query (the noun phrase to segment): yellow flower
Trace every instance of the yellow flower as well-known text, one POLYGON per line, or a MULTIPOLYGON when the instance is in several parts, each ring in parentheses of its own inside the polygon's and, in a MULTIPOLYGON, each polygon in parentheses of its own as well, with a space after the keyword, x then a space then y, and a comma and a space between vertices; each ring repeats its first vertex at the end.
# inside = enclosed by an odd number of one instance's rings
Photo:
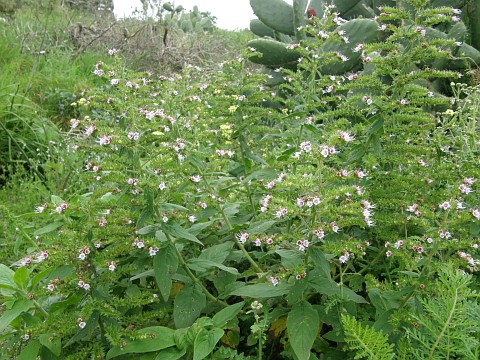
POLYGON ((230 113, 234 113, 238 108, 238 105, 233 105, 228 108, 228 109, 230 113))

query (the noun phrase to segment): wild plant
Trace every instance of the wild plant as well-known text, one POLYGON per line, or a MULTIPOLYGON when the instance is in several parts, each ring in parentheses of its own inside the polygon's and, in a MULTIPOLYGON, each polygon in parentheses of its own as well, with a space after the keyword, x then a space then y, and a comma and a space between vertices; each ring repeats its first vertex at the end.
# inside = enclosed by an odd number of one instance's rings
POLYGON ((109 51, 111 58, 97 63, 91 76, 98 76, 104 85, 88 91, 75 103, 79 112, 72 122, 64 148, 82 159, 78 188, 86 190, 73 196, 53 195, 24 219, 26 241, 19 246, 26 254, 14 264, 0 266, 0 284, 6 309, 1 318, 4 343, 14 356, 72 358, 125 358, 142 355, 148 358, 238 358, 297 359, 369 357, 379 348, 390 359, 395 354, 428 354, 433 347, 445 352, 458 336, 438 320, 444 318, 468 332, 467 349, 451 348, 450 357, 476 352, 475 329, 457 309, 468 307, 471 317, 478 316, 470 278, 478 269, 478 134, 477 109, 461 104, 476 104, 477 89, 460 85, 458 72, 431 70, 429 63, 451 56, 452 41, 427 38, 420 25, 430 19, 450 22, 453 9, 430 10, 411 0, 409 10, 384 7, 377 27, 387 35, 383 43, 351 44, 364 63, 364 71, 343 76, 324 75, 321 67, 345 60, 342 53, 320 51, 327 38, 348 43, 349 33, 337 34, 329 25, 336 13, 329 7, 325 19, 304 28, 310 38, 296 47, 303 53, 298 72, 278 69, 288 82, 279 89, 266 87, 267 76, 253 73, 245 62, 255 51, 224 64, 214 73, 188 65, 181 74, 167 76, 128 72, 115 49, 109 51), (437 79, 455 83, 450 98, 426 87, 437 79), (444 294, 458 293, 458 302, 445 298, 435 303, 427 299, 448 288, 444 294), (453 268, 473 273, 469 277, 453 268), (410 344, 398 340, 408 335, 410 344), (452 270, 442 270, 449 261, 452 270), (430 311, 442 306, 443 312, 430 311))

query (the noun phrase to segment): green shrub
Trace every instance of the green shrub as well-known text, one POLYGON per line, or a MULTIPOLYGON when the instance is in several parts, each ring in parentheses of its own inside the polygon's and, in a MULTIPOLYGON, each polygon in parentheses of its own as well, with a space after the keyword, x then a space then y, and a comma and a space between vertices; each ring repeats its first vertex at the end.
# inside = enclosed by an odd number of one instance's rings
MULTIPOLYGON (((278 70, 288 81, 278 91, 266 86, 267 76, 253 73, 245 63, 251 52, 209 72, 190 65, 179 74, 168 76, 129 72, 112 48, 113 57, 92 69, 103 84, 86 92, 75 102, 76 116, 60 151, 78 156, 76 191, 59 192, 17 220, 17 227, 25 231, 17 246, 24 256, 0 268, 0 286, 5 307, 0 323, 7 356, 73 359, 143 357, 162 359, 244 358, 297 359, 365 357, 380 348, 385 359, 397 354, 406 358, 428 358, 433 349, 450 352, 452 358, 478 353, 476 329, 459 309, 468 311, 472 320, 479 316, 473 280, 478 270, 479 203, 478 192, 478 88, 458 84, 458 72, 429 70, 428 63, 448 56, 449 41, 429 40, 415 27, 402 27, 402 11, 385 7, 378 24, 389 23, 386 41, 363 46, 364 71, 343 77, 323 74, 320 67, 336 62, 343 54, 319 52, 328 31, 335 15, 332 11, 324 20, 304 29, 313 38, 297 47, 303 55, 296 72, 278 70), (425 80, 444 79, 453 83, 450 98, 424 87, 425 80), (451 323, 464 331, 465 345, 462 349, 457 334, 444 326, 451 323), (428 299, 444 291, 438 302, 428 299), (413 340, 410 345, 400 339, 406 336, 413 340), (453 268, 473 273, 469 277, 453 268)), ((414 21, 421 25, 429 10, 417 7, 414 21)))

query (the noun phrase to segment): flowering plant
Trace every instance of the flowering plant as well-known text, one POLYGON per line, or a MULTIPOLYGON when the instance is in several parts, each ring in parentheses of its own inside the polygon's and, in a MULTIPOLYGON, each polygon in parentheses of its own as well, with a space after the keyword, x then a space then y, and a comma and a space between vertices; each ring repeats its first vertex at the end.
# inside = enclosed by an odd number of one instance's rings
MULTIPOLYGON (((413 320, 422 311, 417 302, 435 293, 436 276, 445 261, 472 273, 478 270, 478 135, 477 114, 463 104, 478 100, 478 90, 454 84, 450 99, 424 87, 426 79, 457 81, 457 72, 427 69, 434 60, 447 56, 449 41, 429 41, 422 32, 398 22, 399 14, 388 8, 377 20, 382 31, 388 31, 386 42, 351 46, 362 52, 363 70, 343 76, 323 75, 318 52, 330 29, 319 22, 304 28, 311 35, 298 48, 305 53, 296 72, 282 69, 288 82, 277 91, 265 86, 266 77, 250 71, 243 57, 221 65, 217 71, 206 74, 202 69, 189 65, 181 74, 171 76, 131 73, 123 68, 118 52, 111 51, 111 62, 98 62, 93 75, 103 78, 104 86, 85 92, 81 114, 72 120, 63 151, 81 154, 83 171, 76 192, 65 197, 53 196, 35 209, 31 230, 25 228, 24 256, 15 271, 4 265, 0 268, 2 296, 9 307, 0 318, 12 351, 21 357, 102 358, 127 358, 140 353, 151 359, 212 358, 220 359, 257 357, 310 359, 321 353, 334 358, 359 349, 351 333, 378 334, 351 321, 352 315, 392 335, 392 340, 409 333, 417 340, 411 346, 411 354, 422 348, 421 335, 412 330, 413 320), (439 51, 423 52, 424 44, 439 51)), ((436 348, 444 349, 445 331, 432 339, 436 348)), ((325 54, 326 61, 334 61, 339 54, 325 54)), ((417 22, 423 21, 421 9, 417 9, 417 22)))

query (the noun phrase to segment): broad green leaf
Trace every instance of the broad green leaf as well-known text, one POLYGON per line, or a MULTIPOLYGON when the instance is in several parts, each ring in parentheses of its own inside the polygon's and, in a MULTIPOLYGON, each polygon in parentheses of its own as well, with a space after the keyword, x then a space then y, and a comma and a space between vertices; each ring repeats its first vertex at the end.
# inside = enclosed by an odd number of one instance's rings
POLYGON ((26 288, 28 281, 28 269, 25 267, 19 267, 15 272, 13 278, 14 281, 19 288, 24 289, 26 288))
POLYGON ((206 297, 199 286, 195 284, 186 284, 175 297, 173 315, 176 329, 190 326, 198 317, 203 309, 206 305, 206 297))
POLYGON ((77 295, 73 295, 66 299, 62 301, 60 301, 53 303, 50 307, 50 313, 54 313, 55 312, 66 308, 72 305, 76 305, 79 304, 83 296, 84 295, 79 294, 77 295))
POLYGON ((202 242, 201 242, 193 235, 183 228, 178 224, 174 224, 170 225, 165 225, 164 228, 164 232, 168 234, 172 235, 178 239, 183 239, 191 241, 199 244, 203 246, 202 242))
POLYGON ((274 252, 281 256, 281 261, 284 267, 288 269, 292 269, 296 268, 302 264, 303 264, 303 256, 298 251, 290 250, 277 250, 274 252))
POLYGON ((230 295, 250 297, 253 298, 266 298, 287 295, 291 288, 291 285, 287 284, 281 284, 274 286, 270 283, 261 283, 253 285, 247 285, 233 291, 230 295))
POLYGON ((137 231, 137 234, 142 235, 146 235, 155 232, 157 230, 157 226, 153 225, 149 225, 142 228, 137 231))
POLYGON ((31 300, 22 299, 16 301, 11 308, 6 310, 1 314, 0 319, 0 333, 9 326, 11 322, 24 312, 29 311, 34 305, 31 300))
POLYGON ((342 289, 338 286, 336 282, 329 278, 327 278, 316 270, 314 270, 309 273, 308 277, 308 281, 312 287, 320 293, 329 296, 342 296, 343 300, 348 301, 352 301, 356 303, 368 303, 368 301, 347 287, 343 285, 342 289))
POLYGON ((54 269, 54 267, 52 267, 45 270, 44 270, 32 277, 28 285, 29 287, 29 289, 33 289, 41 280, 49 275, 54 269))
POLYGON ((246 302, 243 301, 229 306, 221 310, 213 316, 212 320, 215 327, 222 328, 240 312, 246 302))
POLYGON ((188 211, 188 209, 182 206, 176 204, 166 203, 161 203, 160 205, 159 203, 159 207, 162 213, 163 212, 167 212, 173 210, 177 210, 188 211))
POLYGON ((109 350, 107 354, 107 359, 111 359, 122 355, 134 353, 138 354, 162 350, 176 345, 175 344, 173 335, 175 330, 166 327, 158 326, 154 326, 139 330, 138 332, 139 338, 132 341, 127 341, 127 345, 121 348, 117 346, 109 350))
POLYGON ((194 345, 194 351, 193 360, 201 360, 208 356, 213 350, 218 342, 224 334, 224 330, 217 328, 213 328, 212 330, 208 330, 203 327, 198 333, 195 338, 194 345))
POLYGON ((40 335, 39 339, 41 344, 50 350, 54 355, 59 356, 60 356, 62 350, 61 345, 61 339, 57 336, 51 333, 48 333, 40 335))
POLYGON ((185 355, 186 351, 186 349, 180 349, 176 347, 170 347, 159 352, 155 359, 156 360, 176 360, 180 359, 185 355))
POLYGON ((153 263, 155 278, 161 294, 165 302, 167 302, 169 298, 172 284, 172 276, 176 273, 178 266, 178 259, 174 245, 168 243, 168 245, 160 249, 156 255, 154 256, 153 263))
POLYGON ((14 280, 14 276, 15 272, 4 264, 0 264, 0 288, 14 289, 18 289, 18 287, 14 280))
POLYGON ((188 232, 195 236, 197 235, 205 229, 212 225, 215 221, 211 220, 212 221, 200 222, 195 224, 191 226, 188 230, 188 232))
POLYGON ((251 223, 250 228, 246 231, 250 234, 261 234, 266 233, 264 232, 268 230, 277 222, 273 220, 268 220, 270 221, 261 221, 253 223, 251 223))
POLYGON ((168 240, 165 234, 162 230, 159 230, 155 232, 155 237, 158 241, 162 243, 164 242, 168 242, 168 240))
POLYGON ((40 342, 37 340, 33 340, 25 347, 16 359, 19 360, 29 360, 36 359, 41 346, 40 342))
POLYGON ((65 221, 61 220, 62 221, 57 221, 49 224, 35 231, 33 234, 36 236, 42 235, 53 231, 57 229, 65 224, 65 221))
POLYGON ((322 276, 331 279, 330 265, 324 254, 321 249, 320 249, 316 247, 311 247, 308 249, 308 253, 310 258, 314 264, 315 265, 315 269, 321 273, 322 273, 322 276))
POLYGON ((200 259, 209 260, 216 263, 223 263, 231 252, 233 247, 234 243, 230 241, 228 241, 220 244, 209 247, 202 251, 198 258, 200 259))
POLYGON ((289 341, 295 354, 299 360, 308 360, 310 357, 310 351, 316 337, 317 337, 319 326, 319 315, 309 302, 305 301, 301 301, 294 305, 287 318, 287 328, 289 341))
POLYGON ((72 275, 75 269, 73 265, 61 265, 51 271, 47 278, 47 280, 55 279, 58 278, 63 280, 67 278, 71 275, 72 275))
POLYGON ((239 275, 238 271, 236 268, 224 266, 224 265, 208 260, 198 258, 196 259, 191 259, 186 261, 188 267, 193 270, 196 271, 203 272, 213 267, 215 267, 235 275, 239 275))

